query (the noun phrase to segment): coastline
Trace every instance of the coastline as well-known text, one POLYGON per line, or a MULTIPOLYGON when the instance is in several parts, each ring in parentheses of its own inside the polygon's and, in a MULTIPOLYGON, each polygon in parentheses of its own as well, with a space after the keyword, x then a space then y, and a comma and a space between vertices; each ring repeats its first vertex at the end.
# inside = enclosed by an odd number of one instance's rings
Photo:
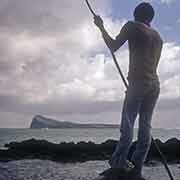
MULTIPOLYGON (((84 142, 82 141, 77 143, 71 142, 67 142, 69 143, 63 142, 58 144, 49 142, 46 140, 42 140, 31 139, 20 142, 12 142, 4 145, 8 149, 0 150, 0 161, 3 162, 13 161, 16 160, 31 159, 50 160, 63 163, 74 162, 84 162, 94 160, 108 160, 113 152, 116 146, 117 142, 116 140, 112 140, 110 139, 106 141, 99 144, 92 142, 84 142)), ((180 140, 176 139, 177 138, 172 138, 163 143, 158 139, 155 140, 163 154, 164 154, 169 164, 170 163, 180 163, 180 140)), ((151 161, 159 161, 161 160, 158 153, 152 142, 151 147, 146 160, 146 164, 151 163, 151 161)), ((130 159, 135 149, 136 141, 134 141, 130 149, 128 157, 130 159)))
MULTIPOLYGON (((109 168, 108 160, 116 145, 117 141, 113 140, 108 140, 102 143, 96 144, 92 142, 81 142, 83 141, 77 143, 73 142, 52 143, 45 140, 30 139, 25 141, 19 142, 12 142, 6 145, 7 150, 0 150, 0 180, 22 179, 20 180, 32 179, 55 180, 55 179, 62 180, 66 179, 69 180, 90 180, 97 178, 99 173, 103 172, 105 169, 109 168)), ((180 140, 173 138, 163 143, 158 138, 156 141, 165 155, 168 161, 169 166, 172 171, 176 180, 180 177, 180 157, 173 153, 178 153, 180 149, 180 140)), ((169 179, 163 165, 158 157, 156 152, 154 152, 154 147, 152 146, 143 170, 143 175, 146 179, 151 180, 169 180, 169 179)), ((130 152, 132 153, 136 142, 135 141, 132 145, 130 152)))

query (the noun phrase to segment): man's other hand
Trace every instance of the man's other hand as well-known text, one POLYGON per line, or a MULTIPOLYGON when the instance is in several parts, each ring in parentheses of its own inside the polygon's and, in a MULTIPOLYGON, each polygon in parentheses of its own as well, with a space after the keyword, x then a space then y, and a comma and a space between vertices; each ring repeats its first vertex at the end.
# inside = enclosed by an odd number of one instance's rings
POLYGON ((100 29, 104 29, 104 24, 102 18, 99 16, 95 16, 94 19, 94 24, 100 29))

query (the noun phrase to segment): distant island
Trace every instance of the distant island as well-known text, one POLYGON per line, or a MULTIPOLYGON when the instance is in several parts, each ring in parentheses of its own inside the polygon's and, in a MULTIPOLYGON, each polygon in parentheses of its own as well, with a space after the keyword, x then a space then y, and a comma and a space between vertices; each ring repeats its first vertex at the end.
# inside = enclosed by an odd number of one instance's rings
POLYGON ((59 121, 52 119, 44 117, 40 115, 36 115, 32 120, 30 127, 32 129, 37 129, 48 128, 52 129, 69 128, 118 128, 119 126, 120 125, 110 124, 84 124, 76 123, 65 121, 59 121))

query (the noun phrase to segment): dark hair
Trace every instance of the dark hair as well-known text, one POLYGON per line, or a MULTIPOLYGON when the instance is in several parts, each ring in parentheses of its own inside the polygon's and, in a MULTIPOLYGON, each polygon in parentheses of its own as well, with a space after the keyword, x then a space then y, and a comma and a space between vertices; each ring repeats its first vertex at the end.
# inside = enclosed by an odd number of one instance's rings
POLYGON ((152 20, 155 14, 154 10, 151 4, 146 2, 142 2, 144 3, 140 3, 135 9, 134 14, 135 20, 139 20, 138 21, 150 23, 152 20))

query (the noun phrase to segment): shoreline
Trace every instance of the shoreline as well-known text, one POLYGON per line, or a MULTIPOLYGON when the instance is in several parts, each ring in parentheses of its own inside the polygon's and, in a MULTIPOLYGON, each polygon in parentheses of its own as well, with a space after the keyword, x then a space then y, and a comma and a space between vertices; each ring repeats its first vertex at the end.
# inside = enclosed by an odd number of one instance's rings
MULTIPOLYGON (((8 149, 0 149, 0 161, 5 162, 17 160, 30 159, 50 160, 58 162, 69 163, 84 162, 94 160, 92 161, 101 160, 108 160, 113 152, 116 146, 117 141, 110 139, 100 144, 96 144, 93 142, 80 142, 76 143, 72 142, 66 143, 67 142, 62 142, 58 144, 49 142, 45 140, 30 139, 20 142, 12 142, 4 145, 4 147, 8 149)), ((172 164, 180 163, 180 140, 176 139, 177 138, 172 138, 163 143, 158 139, 155 140, 156 142, 167 159, 167 163, 174 163, 172 164)), ((154 161, 159 161, 161 160, 157 151, 153 144, 152 144, 146 160, 146 164, 150 164, 154 161)), ((136 141, 134 141, 131 147, 128 155, 128 159, 130 159, 135 149, 136 141)))

